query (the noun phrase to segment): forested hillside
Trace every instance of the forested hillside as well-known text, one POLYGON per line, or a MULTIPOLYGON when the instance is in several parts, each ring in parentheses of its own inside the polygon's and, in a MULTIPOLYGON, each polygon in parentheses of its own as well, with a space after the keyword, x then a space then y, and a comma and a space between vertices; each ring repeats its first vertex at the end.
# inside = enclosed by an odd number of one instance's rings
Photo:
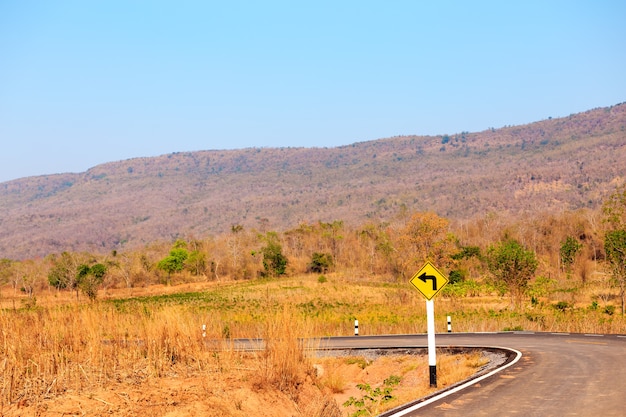
POLYGON ((107 252, 138 247, 157 240, 173 241, 177 238, 201 238, 226 232, 236 225, 261 231, 286 230, 302 223, 341 221, 350 224, 387 221, 403 211, 431 211, 453 220, 477 219, 493 212, 514 217, 598 207, 626 176, 626 104, 622 104, 555 119, 549 119, 527 125, 435 136, 406 136, 383 139, 334 148, 258 148, 238 150, 213 150, 172 154, 150 158, 139 158, 99 165, 83 173, 71 173, 25 178, 0 184, 0 258, 22 259, 67 251, 107 252))

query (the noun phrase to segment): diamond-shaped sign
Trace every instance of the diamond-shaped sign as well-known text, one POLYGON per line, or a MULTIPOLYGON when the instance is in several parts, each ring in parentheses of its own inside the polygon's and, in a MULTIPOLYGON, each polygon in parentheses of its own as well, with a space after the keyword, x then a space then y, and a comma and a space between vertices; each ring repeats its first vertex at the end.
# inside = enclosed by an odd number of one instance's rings
POLYGON ((410 282, 427 300, 431 300, 449 281, 436 267, 429 262, 426 262, 424 266, 411 278, 410 282))

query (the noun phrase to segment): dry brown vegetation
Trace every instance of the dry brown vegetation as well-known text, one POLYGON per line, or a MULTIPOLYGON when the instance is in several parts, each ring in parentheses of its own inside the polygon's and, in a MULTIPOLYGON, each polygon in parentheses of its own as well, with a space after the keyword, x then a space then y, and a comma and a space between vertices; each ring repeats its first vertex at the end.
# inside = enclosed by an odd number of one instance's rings
MULTIPOLYGON (((191 415, 224 416, 341 416, 355 409, 341 406, 349 396, 359 395, 356 384, 365 383, 377 386, 390 375, 401 376, 403 383, 394 391, 395 400, 386 404, 387 408, 418 398, 432 391, 428 384, 428 368, 425 356, 394 356, 373 360, 360 357, 316 358, 311 348, 316 346, 315 338, 304 344, 298 339, 314 332, 312 322, 286 302, 287 292, 273 296, 282 302, 257 320, 256 331, 249 327, 247 331, 265 339, 265 347, 255 353, 236 350, 221 320, 211 318, 211 313, 189 303, 162 305, 147 299, 133 305, 109 303, 77 303, 73 298, 55 299, 53 294, 40 302, 48 307, 27 310, 2 309, 0 313, 2 336, 0 371, 0 413, 5 416, 78 415, 186 416, 191 415), (202 334, 201 323, 206 324, 206 335, 202 334)), ((479 354, 441 355, 439 359, 439 386, 444 387, 469 376, 485 363, 479 354)), ((380 412, 385 408, 375 405, 380 412)), ((203 287, 194 285, 194 291, 203 287)))
MULTIPOLYGON (((100 297, 106 297, 110 289, 127 288, 129 296, 137 294, 139 289, 155 285, 194 283, 230 282, 270 276, 264 267, 265 251, 270 235, 287 262, 285 276, 314 273, 322 276, 334 272, 358 281, 377 281, 403 286, 427 258, 433 261, 447 274, 452 274, 463 281, 460 285, 450 288, 447 294, 451 299, 475 295, 504 294, 490 279, 484 256, 490 246, 505 238, 514 238, 537 255, 538 267, 527 294, 533 305, 567 303, 564 308, 585 307, 593 303, 597 309, 614 308, 619 304, 612 286, 610 270, 606 264, 603 240, 606 226, 601 211, 588 209, 519 219, 493 213, 473 221, 450 221, 430 212, 411 213, 402 211, 385 223, 368 222, 354 227, 339 221, 328 223, 302 223, 295 228, 279 233, 249 229, 239 226, 224 234, 177 242, 156 242, 135 250, 108 253, 68 252, 53 254, 46 257, 19 261, 4 259, 0 261, 0 283, 11 284, 0 295, 23 293, 25 306, 35 306, 41 292, 52 291, 58 286, 50 278, 61 269, 66 279, 59 294, 74 288, 76 273, 81 265, 103 264, 108 269, 99 287, 100 297), (188 255, 180 270, 167 272, 159 264, 177 247, 188 255), (565 265, 560 250, 569 238, 579 247, 570 262, 565 265), (325 257, 329 263, 315 269, 312 265, 315 254, 325 257)), ((75 298, 83 295, 79 287, 75 286, 75 298)), ((304 299, 303 303, 317 301, 304 299)))
POLYGON ((351 227, 366 222, 388 222, 400 211, 431 211, 455 221, 474 220, 495 213, 509 217, 535 217, 544 213, 551 215, 583 208, 594 209, 623 180, 626 169, 626 105, 622 104, 526 125, 429 137, 413 136, 389 138, 334 148, 267 148, 179 153, 153 158, 139 158, 100 165, 80 174, 62 174, 20 179, 0 184, 0 258, 24 259, 64 251, 108 252, 135 249, 155 241, 221 235, 238 223, 248 229, 283 231, 295 228, 300 223, 343 221, 351 227))
MULTIPOLYGON (((360 334, 424 333, 426 326, 425 300, 405 283, 396 283, 377 277, 366 278, 335 272, 320 280, 318 274, 298 275, 286 278, 182 283, 102 290, 98 301, 90 302, 84 295, 53 289, 40 290, 35 305, 28 305, 28 294, 4 288, 0 313, 1 344, 0 381, 0 411, 6 416, 64 415, 147 415, 282 416, 339 416, 355 410, 342 405, 349 397, 362 395, 356 384, 378 386, 392 375, 401 377, 403 384, 393 389, 394 400, 386 405, 392 407, 430 392, 426 357, 389 356, 374 361, 362 356, 316 357, 304 348, 316 348, 316 338, 328 335, 351 335, 354 317, 360 320, 360 334), (233 338, 266 338, 267 347, 253 353, 235 350, 233 338), (301 337, 311 338, 305 345, 297 340, 301 337)), ((544 301, 521 312, 509 311, 507 298, 482 287, 473 295, 442 294, 436 301, 436 331, 446 332, 446 314, 452 315, 454 331, 540 330, 609 333, 626 333, 626 319, 589 308, 593 301, 616 293, 613 289, 589 286, 567 296, 576 297, 576 305, 560 311, 544 301)), ((475 355, 445 355, 441 351, 438 357, 438 380, 440 389, 466 377, 485 363, 475 355)), ((555 296, 547 293, 542 300, 555 296)))

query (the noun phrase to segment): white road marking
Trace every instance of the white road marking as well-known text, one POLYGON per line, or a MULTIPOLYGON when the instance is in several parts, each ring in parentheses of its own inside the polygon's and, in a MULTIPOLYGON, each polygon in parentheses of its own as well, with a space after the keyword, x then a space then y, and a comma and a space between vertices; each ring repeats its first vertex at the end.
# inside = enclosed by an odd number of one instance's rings
POLYGON ((516 358, 512 361, 504 366, 479 377, 471 380, 461 385, 437 395, 417 404, 389 415, 389 417, 400 417, 405 415, 425 406, 448 396, 461 390, 469 387, 517 363, 522 356, 522 352, 509 348, 499 348, 511 351, 516 352, 516 358))

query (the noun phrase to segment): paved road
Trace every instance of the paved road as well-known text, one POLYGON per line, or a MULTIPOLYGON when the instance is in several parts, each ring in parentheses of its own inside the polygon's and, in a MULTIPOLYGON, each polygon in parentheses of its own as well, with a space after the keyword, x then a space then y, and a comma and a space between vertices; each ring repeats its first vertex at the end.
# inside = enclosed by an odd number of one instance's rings
MULTIPOLYGON (((397 413, 393 416, 459 416, 468 417, 479 416, 562 417, 567 416, 614 417, 626 417, 626 336, 514 332, 507 333, 439 334, 435 337, 437 348, 466 346, 483 347, 507 347, 522 352, 521 358, 509 367, 478 382, 470 383, 468 387, 434 401, 427 405, 419 404, 397 413)), ((426 347, 427 343, 426 335, 400 335, 396 336, 344 337, 322 339, 321 347, 336 348, 426 347)))

